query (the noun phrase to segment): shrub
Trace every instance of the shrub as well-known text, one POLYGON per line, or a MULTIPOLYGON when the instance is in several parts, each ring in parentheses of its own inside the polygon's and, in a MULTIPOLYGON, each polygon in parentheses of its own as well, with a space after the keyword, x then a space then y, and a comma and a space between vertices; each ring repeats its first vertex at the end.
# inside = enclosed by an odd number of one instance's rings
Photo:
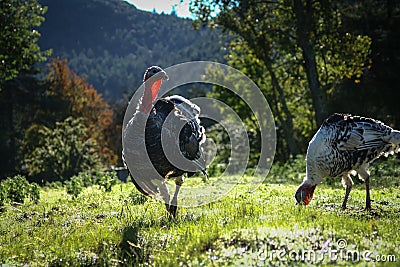
POLYGON ((105 190, 105 192, 111 192, 113 186, 117 184, 117 180, 116 173, 114 172, 103 172, 99 174, 99 177, 97 183, 99 186, 105 190))
POLYGON ((40 193, 39 186, 35 183, 29 183, 26 178, 20 175, 16 175, 18 176, 8 178, 0 183, 0 206, 4 205, 5 201, 9 201, 13 202, 24 203, 25 199, 28 198, 37 204, 40 198, 40 193))
POLYGON ((84 187, 84 185, 81 177, 79 176, 73 176, 70 180, 65 182, 66 185, 66 189, 68 194, 72 195, 73 199, 74 199, 83 191, 84 187))
POLYGON ((3 208, 6 196, 5 191, 4 191, 2 186, 0 183, 0 212, 3 211, 3 208))
POLYGON ((70 117, 61 122, 57 122, 54 129, 44 127, 37 127, 36 132, 36 139, 40 141, 32 150, 28 152, 24 160, 25 171, 32 176, 41 176, 48 180, 55 179, 61 179, 61 181, 65 181, 80 172, 96 168, 100 163, 100 159, 96 151, 97 145, 96 141, 90 137, 88 129, 84 124, 82 119, 75 119, 70 117))
POLYGON ((63 188, 63 186, 62 182, 58 181, 53 182, 49 182, 47 181, 44 186, 47 188, 52 189, 59 189, 63 188))
POLYGON ((87 172, 81 172, 76 176, 78 176, 81 182, 84 187, 88 187, 94 185, 95 183, 95 179, 96 179, 91 173, 87 172))
POLYGON ((37 204, 40 198, 40 188, 38 184, 34 183, 32 183, 29 189, 28 193, 31 200, 36 204, 37 204))

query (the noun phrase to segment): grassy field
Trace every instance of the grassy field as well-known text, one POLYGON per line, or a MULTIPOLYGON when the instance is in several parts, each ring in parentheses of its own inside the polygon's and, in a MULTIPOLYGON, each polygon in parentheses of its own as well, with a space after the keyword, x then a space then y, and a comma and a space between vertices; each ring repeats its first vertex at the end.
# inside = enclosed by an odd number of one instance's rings
MULTIPOLYGON (((65 188, 41 188, 41 199, 37 204, 27 201, 23 204, 7 203, 0 215, 0 264, 65 266, 70 265, 103 266, 122 265, 173 266, 294 266, 316 264, 327 265, 400 266, 400 242, 399 223, 400 201, 400 169, 394 160, 377 164, 372 170, 372 187, 373 211, 363 211, 365 194, 364 185, 357 182, 350 196, 348 210, 342 211, 340 207, 344 192, 339 179, 329 179, 317 188, 313 200, 307 208, 295 205, 294 194, 304 174, 303 163, 296 162, 280 166, 275 165, 264 183, 255 191, 249 194, 246 183, 235 186, 229 195, 215 202, 195 208, 181 208, 176 219, 168 218, 163 204, 153 199, 145 199, 139 195, 132 184, 116 184, 109 193, 96 186, 87 188, 75 198, 67 194, 65 188)), ((187 183, 202 183, 201 178, 188 179, 187 183)))

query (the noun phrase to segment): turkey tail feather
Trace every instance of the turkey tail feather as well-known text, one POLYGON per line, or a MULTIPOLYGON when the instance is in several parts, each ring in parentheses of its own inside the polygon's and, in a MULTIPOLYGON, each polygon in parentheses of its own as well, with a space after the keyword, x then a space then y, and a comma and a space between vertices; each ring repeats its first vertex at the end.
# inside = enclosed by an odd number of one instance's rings
POLYGON ((391 146, 391 147, 386 150, 383 155, 387 156, 386 157, 390 154, 392 154, 400 152, 400 131, 396 130, 392 130, 391 132, 387 137, 385 141, 392 145, 391 146))
POLYGON ((389 142, 397 146, 399 146, 400 144, 400 131, 396 130, 393 130, 389 136, 388 141, 389 142))

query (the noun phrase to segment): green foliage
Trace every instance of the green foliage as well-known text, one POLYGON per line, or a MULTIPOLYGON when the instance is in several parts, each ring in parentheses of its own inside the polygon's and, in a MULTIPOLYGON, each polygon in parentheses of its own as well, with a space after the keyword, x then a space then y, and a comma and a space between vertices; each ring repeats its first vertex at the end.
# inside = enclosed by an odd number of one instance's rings
POLYGON ((95 184, 96 180, 96 177, 91 174, 90 172, 84 171, 85 172, 81 172, 77 175, 75 175, 76 179, 79 179, 83 187, 89 187, 95 184))
POLYGON ((267 183, 289 183, 298 184, 305 178, 306 172, 306 161, 304 155, 298 155, 294 158, 291 158, 285 162, 278 162, 274 163, 265 181, 267 183))
MULTIPOLYGON (((213 141, 212 143, 205 143, 204 152, 207 159, 212 159, 212 163, 207 168, 207 172, 209 176, 218 176, 222 174, 231 160, 231 163, 236 164, 233 160, 231 154, 233 149, 241 149, 240 147, 232 148, 232 140, 229 138, 243 138, 239 136, 234 135, 240 131, 241 125, 238 125, 228 117, 220 122, 213 125, 207 129, 207 138, 213 141), (228 136, 228 131, 232 135, 228 136)), ((247 161, 247 167, 250 168, 258 164, 260 153, 260 149, 258 145, 259 133, 259 128, 252 129, 247 123, 247 136, 249 140, 250 148, 250 153, 249 158, 241 158, 240 155, 236 155, 236 160, 240 160, 247 161)), ((251 121, 252 125, 254 125, 256 121, 251 121)), ((221 89, 220 93, 224 90, 221 89)))
POLYGON ((26 198, 28 198, 35 203, 39 203, 38 202, 40 198, 40 193, 39 186, 35 183, 29 183, 26 178, 20 175, 14 177, 10 177, 5 180, 1 181, 0 186, 0 207, 7 201, 15 202, 23 204, 26 198))
POLYGON ((54 129, 43 127, 38 129, 38 145, 28 154, 24 160, 25 168, 29 175, 34 175, 39 176, 48 180, 59 180, 64 181, 82 171, 86 171, 96 167, 99 163, 99 158, 96 152, 96 142, 90 138, 89 134, 81 119, 75 119, 70 117, 61 122, 57 122, 54 129))
POLYGON ((118 180, 115 172, 104 172, 96 175, 100 178, 98 178, 97 183, 100 187, 100 188, 104 189, 105 192, 111 192, 113 186, 116 185, 118 180))
POLYGON ((30 189, 28 190, 30 197, 30 199, 36 203, 37 204, 40 198, 40 189, 39 185, 35 183, 31 183, 30 189))
MULTIPOLYGON (((305 3, 307 1, 278 1, 274 2, 264 1, 205 1, 199 0, 192 3, 192 9, 198 18, 198 23, 221 28, 239 36, 230 44, 230 54, 228 58, 228 63, 251 77, 259 86, 269 101, 272 110, 274 114, 279 136, 277 151, 278 158, 286 160, 292 155, 305 152, 307 142, 315 129, 328 115, 326 100, 326 94, 332 92, 344 78, 354 78, 355 82, 359 82, 361 76, 366 69, 370 67, 370 54, 371 38, 365 35, 353 34, 343 32, 340 10, 334 1, 305 3), (213 14, 213 10, 218 10, 217 15, 213 14)), ((234 98, 229 95, 221 95, 220 88, 214 88, 213 95, 232 102, 234 98)), ((251 120, 251 113, 245 117, 251 120)), ((245 113, 247 108, 241 108, 245 113)))
POLYGON ((354 76, 352 80, 358 83, 347 81, 339 85, 336 90, 332 92, 330 109, 377 118, 392 126, 398 128, 400 124, 400 116, 398 116, 400 108, 397 100, 400 96, 400 92, 397 85, 400 83, 400 77, 394 69, 398 69, 400 65, 400 50, 396 48, 400 40, 400 22, 397 18, 400 14, 400 1, 390 1, 383 4, 379 1, 375 0, 358 0, 353 2, 346 2, 341 3, 342 27, 344 32, 347 32, 354 36, 363 36, 367 35, 372 40, 370 60, 365 66, 366 70, 360 80, 354 76))
POLYGON ((41 6, 37 0, 3 0, 0 4, 0 55, 0 91, 4 82, 13 79, 23 70, 30 70, 34 64, 45 60, 46 56, 50 54, 50 50, 42 51, 37 43, 40 35, 37 29, 44 20, 43 16, 47 9, 41 6))
POLYGON ((44 188, 53 189, 59 189, 63 188, 63 185, 61 181, 47 182, 49 181, 45 182, 44 187, 44 188))
POLYGON ((70 180, 65 182, 66 188, 66 192, 70 195, 72 195, 73 199, 77 198, 79 194, 83 191, 84 187, 84 184, 82 180, 82 177, 78 175, 79 176, 72 176, 70 180))
POLYGON ((94 185, 98 185, 100 189, 104 190, 106 192, 111 192, 113 186, 117 184, 118 180, 115 172, 102 172, 102 171, 94 173, 90 172, 84 172, 86 171, 78 173, 80 174, 75 175, 69 180, 65 182, 67 193, 71 195, 75 198, 86 188, 90 187, 94 185))
MULTIPOLYGON (((276 158, 280 160, 290 158, 290 153, 294 153, 288 147, 289 138, 293 139, 296 144, 305 144, 311 137, 315 126, 311 100, 309 94, 305 89, 305 80, 299 81, 298 76, 291 77, 287 69, 288 65, 284 67, 279 63, 273 65, 277 76, 284 80, 283 87, 284 91, 282 96, 273 88, 270 76, 267 69, 263 63, 248 46, 242 39, 237 39, 231 42, 230 51, 230 55, 227 57, 229 65, 242 71, 257 84, 268 101, 273 114, 275 123, 277 127, 277 136, 282 137, 277 139, 276 158), (283 131, 284 125, 288 123, 288 114, 294 117, 291 128, 286 132, 283 131), (285 104, 289 112, 285 114, 285 104)), ((246 125, 248 132, 252 133, 251 137, 251 141, 257 148, 259 145, 259 130, 254 115, 246 104, 231 92, 223 88, 214 87, 212 91, 208 96, 218 99, 226 103, 236 111, 246 125)), ((235 81, 235 78, 228 74, 219 74, 217 70, 212 70, 213 75, 219 75, 225 79, 235 81)), ((238 90, 242 92, 245 90, 246 86, 233 82, 238 90)), ((297 152, 305 153, 306 146, 302 145, 297 152)), ((248 91, 244 93, 249 99, 252 91, 248 91)), ((256 156, 255 151, 252 151, 251 156, 256 156)))
POLYGON ((1 184, 0 182, 0 212, 3 211, 3 207, 7 196, 5 190, 1 184))
POLYGON ((226 161, 226 158, 218 157, 220 158, 215 158, 212 164, 210 164, 207 168, 207 174, 210 176, 215 176, 217 177, 221 175, 225 170, 227 165, 225 163, 221 163, 222 160, 222 162, 226 161))
POLYGON ((369 170, 371 179, 373 184, 378 187, 382 188, 390 186, 400 186, 400 180, 395 178, 400 176, 400 166, 398 157, 394 156, 389 156, 388 158, 382 157, 378 159, 373 163, 371 165, 368 170, 369 170))

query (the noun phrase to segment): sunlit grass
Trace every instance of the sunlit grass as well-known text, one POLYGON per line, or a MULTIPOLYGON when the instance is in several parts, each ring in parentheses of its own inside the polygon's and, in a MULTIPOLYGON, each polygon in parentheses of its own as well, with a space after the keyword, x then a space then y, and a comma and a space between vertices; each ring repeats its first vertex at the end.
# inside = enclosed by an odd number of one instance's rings
MULTIPOLYGON (((0 264, 56 265, 117 265, 123 263, 130 264, 167 266, 216 266, 261 265, 294 266, 318 263, 333 265, 373 265, 366 259, 347 260, 340 257, 332 260, 327 253, 338 248, 338 240, 344 239, 347 243, 343 251, 371 252, 370 257, 393 255, 398 262, 390 262, 387 256, 385 264, 395 266, 400 262, 399 239, 400 186, 393 183, 386 187, 382 181, 372 180, 372 212, 364 211, 365 191, 363 184, 357 183, 350 196, 347 211, 339 209, 345 192, 338 179, 317 187, 314 197, 309 206, 301 207, 295 204, 294 193, 303 176, 297 175, 287 183, 276 182, 284 178, 279 174, 273 173, 258 189, 250 193, 246 184, 237 185, 228 195, 219 200, 199 207, 179 209, 178 217, 170 220, 163 204, 151 198, 143 204, 135 204, 135 190, 133 184, 119 184, 113 187, 112 192, 106 193, 95 186, 86 189, 75 199, 65 193, 65 189, 42 189, 40 202, 36 205, 27 201, 24 205, 7 205, 4 212, 0 214, 0 264), (310 251, 317 253, 315 258, 304 253, 310 251)), ((187 185, 199 181, 187 179, 187 185)), ((374 265, 384 264, 375 261, 374 265)), ((390 177, 395 180, 400 178, 390 177)))

